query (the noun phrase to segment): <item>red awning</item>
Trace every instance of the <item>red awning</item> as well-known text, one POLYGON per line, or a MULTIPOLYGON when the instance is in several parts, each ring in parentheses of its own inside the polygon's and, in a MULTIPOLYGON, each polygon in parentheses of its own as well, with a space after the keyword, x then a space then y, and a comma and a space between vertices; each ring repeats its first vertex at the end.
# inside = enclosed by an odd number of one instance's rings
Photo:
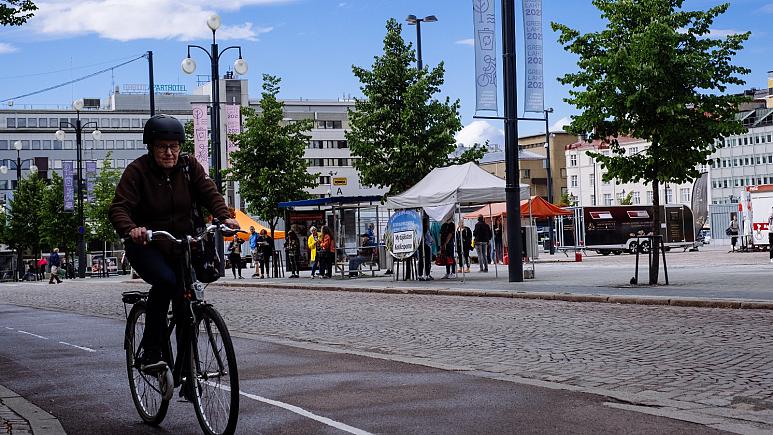
MULTIPOLYGON (((532 217, 542 219, 565 215, 571 215, 572 212, 564 209, 548 202, 540 196, 533 196, 528 200, 522 200, 520 204, 520 213, 522 217, 527 217, 531 214, 532 217)), ((501 202, 499 203, 492 203, 490 206, 486 205, 475 211, 465 214, 464 218, 472 219, 477 218, 480 214, 487 218, 490 214, 493 217, 506 217, 506 203, 501 202)))

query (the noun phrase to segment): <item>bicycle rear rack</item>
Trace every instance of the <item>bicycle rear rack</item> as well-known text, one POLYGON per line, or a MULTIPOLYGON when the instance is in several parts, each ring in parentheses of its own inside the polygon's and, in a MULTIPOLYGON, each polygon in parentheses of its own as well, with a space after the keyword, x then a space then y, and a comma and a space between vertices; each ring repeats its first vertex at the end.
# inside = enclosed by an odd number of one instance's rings
POLYGON ((122 302, 125 304, 133 305, 148 298, 148 292, 134 291, 128 291, 122 293, 122 302))

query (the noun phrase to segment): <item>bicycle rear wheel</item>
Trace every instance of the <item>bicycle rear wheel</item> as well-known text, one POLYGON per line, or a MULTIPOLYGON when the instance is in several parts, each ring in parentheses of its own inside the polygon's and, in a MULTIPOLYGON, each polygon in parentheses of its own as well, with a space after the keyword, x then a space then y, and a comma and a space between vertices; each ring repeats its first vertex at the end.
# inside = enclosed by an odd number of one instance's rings
POLYGON ((133 401, 140 416, 147 424, 156 425, 161 423, 166 415, 169 404, 169 400, 163 400, 159 378, 142 372, 136 362, 136 358, 139 353, 140 342, 144 331, 146 314, 146 306, 144 302, 135 303, 128 316, 125 337, 125 345, 126 359, 129 384, 133 401))
POLYGON ((231 338, 224 321, 218 312, 210 306, 203 306, 198 313, 196 326, 192 332, 193 336, 191 357, 192 379, 195 389, 194 404, 197 417, 204 432, 210 435, 232 434, 235 430, 238 418, 239 406, 239 389, 237 365, 231 338))

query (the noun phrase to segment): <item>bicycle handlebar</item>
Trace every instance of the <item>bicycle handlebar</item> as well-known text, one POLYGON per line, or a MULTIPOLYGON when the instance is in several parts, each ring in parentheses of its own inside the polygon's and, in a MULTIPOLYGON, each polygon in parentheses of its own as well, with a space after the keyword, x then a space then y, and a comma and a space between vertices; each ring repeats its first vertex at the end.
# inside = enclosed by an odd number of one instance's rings
MULTIPOLYGON (((199 235, 195 237, 191 236, 187 236, 190 241, 200 241, 207 235, 219 230, 226 237, 234 236, 239 233, 247 234, 247 231, 239 229, 233 229, 223 224, 208 224, 203 232, 199 235)), ((185 240, 177 238, 169 232, 161 230, 146 230, 146 239, 148 242, 161 239, 162 238, 174 242, 181 245, 185 240)), ((124 241, 132 240, 130 238, 125 238, 124 241)))

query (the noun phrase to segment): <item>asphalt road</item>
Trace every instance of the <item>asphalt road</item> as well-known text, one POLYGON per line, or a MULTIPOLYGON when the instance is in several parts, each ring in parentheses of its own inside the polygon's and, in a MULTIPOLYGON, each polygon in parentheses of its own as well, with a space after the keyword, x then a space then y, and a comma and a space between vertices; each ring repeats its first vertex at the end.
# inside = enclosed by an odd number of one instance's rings
MULTIPOLYGON (((325 352, 267 342, 259 339, 235 338, 242 394, 238 433, 444 433, 711 433, 719 433, 701 425, 615 408, 602 396, 549 389, 484 378, 458 372, 342 353, 325 352)), ((60 419, 67 433, 109 433, 113 434, 162 433, 201 433, 191 404, 174 400, 160 430, 143 425, 136 413, 129 395, 122 345, 124 323, 113 319, 0 304, 0 382, 60 419)))

